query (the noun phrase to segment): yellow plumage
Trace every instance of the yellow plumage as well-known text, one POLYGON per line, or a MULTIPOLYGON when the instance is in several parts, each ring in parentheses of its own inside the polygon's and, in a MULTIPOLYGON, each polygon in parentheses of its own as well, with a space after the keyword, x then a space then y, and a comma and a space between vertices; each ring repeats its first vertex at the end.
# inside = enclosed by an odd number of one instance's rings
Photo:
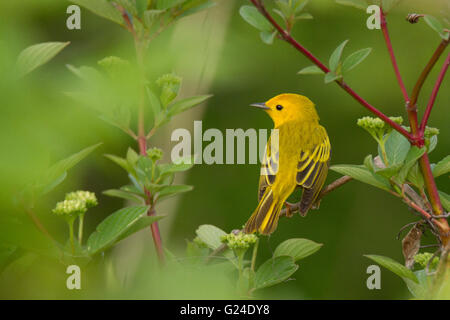
POLYGON ((296 94, 281 94, 264 103, 253 105, 265 109, 274 122, 275 129, 278 129, 278 149, 272 141, 277 136, 272 136, 267 143, 265 158, 262 165, 259 186, 259 202, 258 206, 246 224, 244 231, 248 233, 259 232, 263 234, 272 234, 277 226, 280 212, 286 200, 297 187, 303 187, 303 192, 300 207, 300 214, 305 215, 314 203, 324 184, 328 171, 331 148, 327 132, 319 123, 319 119, 313 103, 306 97, 296 94))

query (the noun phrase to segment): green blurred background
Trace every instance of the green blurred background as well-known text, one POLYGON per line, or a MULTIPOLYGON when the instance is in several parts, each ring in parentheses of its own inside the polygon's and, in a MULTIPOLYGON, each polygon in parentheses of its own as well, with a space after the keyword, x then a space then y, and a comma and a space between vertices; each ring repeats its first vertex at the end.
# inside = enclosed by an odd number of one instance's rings
MULTIPOLYGON (((52 163, 97 142, 104 142, 100 148, 69 173, 69 178, 40 202, 36 211, 48 229, 62 241, 66 236, 66 225, 51 215, 51 208, 69 191, 80 189, 96 191, 100 205, 86 216, 86 234, 91 233, 102 219, 123 205, 122 200, 104 196, 100 192, 127 184, 126 174, 102 155, 106 153, 124 155, 129 146, 136 148, 134 141, 115 128, 98 119, 92 111, 64 95, 78 85, 78 80, 64 65, 93 65, 106 56, 116 55, 134 61, 133 41, 123 28, 82 9, 82 30, 69 31, 65 26, 69 2, 52 0, 1 1, 0 8, 0 94, 1 98, 0 135, 1 152, 0 167, 2 214, 24 215, 14 205, 12 199, 22 186, 52 163), (19 52, 28 45, 48 41, 72 41, 58 57, 20 82, 15 81, 12 67, 19 52)), ((151 43, 147 59, 150 75, 154 77, 172 71, 183 77, 182 95, 210 93, 214 95, 206 104, 177 118, 151 140, 149 145, 163 148, 166 152, 164 161, 170 161, 170 150, 177 143, 169 141, 172 130, 180 127, 193 131, 193 120, 203 120, 203 129, 217 128, 224 132, 228 128, 272 128, 271 120, 263 113, 248 107, 249 103, 263 101, 281 92, 301 93, 316 103, 322 126, 327 128, 333 148, 332 164, 360 164, 368 153, 376 154, 376 144, 366 132, 356 126, 356 120, 369 113, 335 84, 324 85, 322 77, 296 75, 297 71, 310 64, 302 55, 279 39, 271 46, 262 43, 256 30, 241 19, 238 10, 247 1, 219 0, 216 7, 182 20, 151 43)), ((277 232, 261 241, 259 261, 264 261, 281 241, 295 237, 307 238, 325 244, 318 253, 302 261, 292 280, 257 294, 261 298, 288 299, 384 299, 407 298, 409 294, 402 280, 386 270, 382 270, 382 290, 368 290, 366 268, 372 263, 362 254, 382 254, 402 262, 401 241, 394 238, 402 226, 417 219, 398 199, 378 189, 358 182, 352 182, 324 198, 319 210, 310 212, 306 218, 281 219, 277 232)), ((156 211, 169 217, 161 221, 163 243, 171 252, 182 252, 187 239, 194 239, 196 227, 202 224, 213 224, 228 232, 243 225, 257 204, 258 165, 203 165, 196 166, 178 179, 196 187, 193 191, 163 203, 156 211)), ((390 116, 405 115, 403 102, 380 30, 367 30, 366 25, 367 14, 363 11, 338 5, 331 0, 312 0, 307 8, 315 20, 300 21, 294 30, 294 36, 325 62, 336 46, 346 39, 351 39, 343 55, 367 47, 373 47, 371 55, 346 78, 347 83, 368 101, 390 116)), ((179 278, 164 282, 147 263, 155 257, 149 230, 145 230, 119 244, 112 253, 117 272, 141 280, 143 287, 120 296, 127 298, 226 298, 227 283, 218 281, 213 273, 201 275, 206 289, 214 280, 216 293, 202 292, 203 286, 179 289, 179 278), (156 289, 160 280, 165 289, 156 289)), ((403 2, 388 15, 388 22, 400 69, 409 91, 441 39, 423 22, 413 25, 405 21, 406 14, 413 12, 428 13, 440 18, 449 13, 448 0, 416 1, 403 2)), ((105 297, 104 292, 92 290, 73 293, 64 289, 65 268, 43 263, 0 288, 0 298, 56 298, 105 297)), ((434 163, 448 154, 450 144, 448 128, 449 76, 443 82, 429 125, 440 128, 439 144, 430 156, 434 163)), ((421 111, 439 71, 435 67, 424 87, 418 103, 421 111)), ((448 177, 440 177, 437 182, 441 190, 449 193, 448 177)), ((339 177, 331 171, 327 182, 339 177)))

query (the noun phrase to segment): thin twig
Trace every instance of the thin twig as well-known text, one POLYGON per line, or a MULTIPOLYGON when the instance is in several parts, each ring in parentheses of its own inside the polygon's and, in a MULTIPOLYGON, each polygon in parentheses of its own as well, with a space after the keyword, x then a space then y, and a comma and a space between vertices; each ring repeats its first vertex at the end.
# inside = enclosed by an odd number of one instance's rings
POLYGON ((391 60, 397 80, 403 95, 405 102, 409 102, 409 97, 405 86, 399 70, 390 38, 388 30, 386 21, 386 17, 382 9, 381 10, 380 14, 381 18, 381 27, 382 31, 391 60))

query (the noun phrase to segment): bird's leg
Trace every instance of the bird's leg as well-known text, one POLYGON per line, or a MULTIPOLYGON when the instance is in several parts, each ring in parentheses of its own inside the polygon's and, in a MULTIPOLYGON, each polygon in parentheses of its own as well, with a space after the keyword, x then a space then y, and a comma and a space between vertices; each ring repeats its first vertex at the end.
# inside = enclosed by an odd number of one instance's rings
POLYGON ((286 201, 285 202, 284 204, 286 208, 285 216, 289 218, 291 218, 293 215, 295 208, 295 204, 290 203, 286 201))

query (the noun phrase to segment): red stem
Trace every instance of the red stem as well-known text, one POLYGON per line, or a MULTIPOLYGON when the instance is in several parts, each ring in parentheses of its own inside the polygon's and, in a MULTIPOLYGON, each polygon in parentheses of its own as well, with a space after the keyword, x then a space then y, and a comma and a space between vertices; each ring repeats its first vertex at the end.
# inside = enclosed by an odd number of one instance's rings
MULTIPOLYGON (((250 0, 254 5, 261 13, 275 28, 279 32, 281 36, 285 41, 289 43, 295 48, 306 56, 306 57, 323 71, 326 73, 330 72, 330 69, 326 66, 317 58, 309 51, 299 43, 285 30, 281 27, 267 11, 265 7, 262 4, 260 0, 250 0)), ((335 82, 348 93, 363 106, 370 111, 387 123, 394 129, 411 141, 412 139, 412 135, 402 127, 376 108, 371 105, 360 96, 347 85, 344 81, 340 80, 336 80, 335 82)))
POLYGON ((446 59, 435 84, 431 95, 422 120, 419 129, 420 135, 423 135, 432 109, 434 105, 436 97, 441 85, 444 78, 447 70, 450 64, 450 53, 449 53, 446 59))
POLYGON ((393 66, 396 77, 404 98, 405 102, 409 102, 409 97, 405 86, 400 73, 397 62, 395 57, 394 52, 390 38, 387 26, 386 18, 384 13, 382 9, 380 13, 381 17, 381 27, 387 48, 389 52, 391 61, 393 66))

